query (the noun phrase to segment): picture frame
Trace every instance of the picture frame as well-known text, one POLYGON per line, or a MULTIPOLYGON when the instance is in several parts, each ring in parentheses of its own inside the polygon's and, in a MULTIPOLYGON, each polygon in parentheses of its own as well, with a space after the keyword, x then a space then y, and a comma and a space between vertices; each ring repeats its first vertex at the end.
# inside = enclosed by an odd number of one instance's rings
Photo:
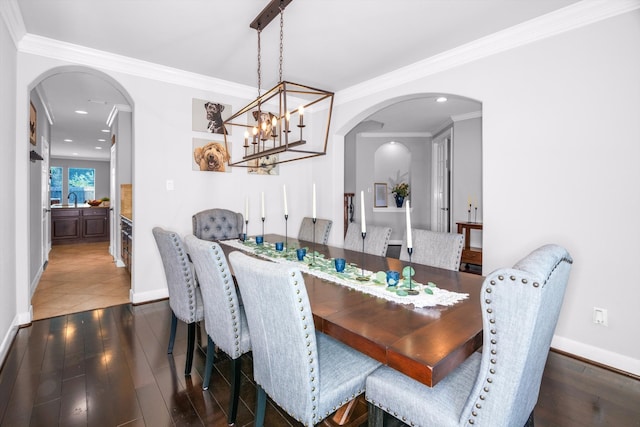
POLYGON ((388 207, 387 200, 387 183, 374 183, 374 207, 388 207))
POLYGON ((37 146, 37 137, 36 133, 37 127, 37 112, 33 103, 30 101, 30 108, 29 131, 29 140, 32 145, 37 146))
POLYGON ((196 98, 192 98, 192 131, 219 134, 231 135, 231 128, 228 126, 224 126, 223 122, 232 115, 232 106, 228 104, 224 104, 219 102, 196 98))

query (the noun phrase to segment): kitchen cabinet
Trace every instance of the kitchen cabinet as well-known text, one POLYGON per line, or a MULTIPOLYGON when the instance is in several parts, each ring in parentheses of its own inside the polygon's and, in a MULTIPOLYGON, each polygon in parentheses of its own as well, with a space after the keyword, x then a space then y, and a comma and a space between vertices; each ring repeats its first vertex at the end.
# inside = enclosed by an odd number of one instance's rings
POLYGON ((91 207, 70 207, 51 208, 51 238, 52 244, 61 244, 90 242, 109 241, 109 208, 91 207))
POLYGON ((122 215, 120 220, 121 224, 121 258, 130 274, 133 247, 132 246, 132 221, 128 218, 122 215))

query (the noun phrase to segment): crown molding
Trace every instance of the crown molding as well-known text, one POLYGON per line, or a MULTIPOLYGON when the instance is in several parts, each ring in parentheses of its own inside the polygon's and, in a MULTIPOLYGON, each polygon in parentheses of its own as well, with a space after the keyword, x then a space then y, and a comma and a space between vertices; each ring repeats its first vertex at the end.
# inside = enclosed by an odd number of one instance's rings
POLYGON ((360 137, 367 138, 377 138, 381 137, 390 138, 406 137, 408 138, 412 137, 419 138, 425 138, 432 137, 432 133, 428 132, 364 132, 356 134, 360 137))
POLYGON ((482 117, 482 111, 473 111, 475 112, 463 113, 465 114, 454 115, 450 117, 453 122, 461 121, 478 118, 482 117))
POLYGON ((577 3, 479 39, 458 47, 374 78, 357 84, 336 93, 336 100, 338 105, 379 92, 395 88, 399 85, 407 83, 503 52, 516 48, 619 15, 640 8, 640 0, 583 0, 577 3))
POLYGON ((18 4, 16 0, 0 0, 0 13, 5 23, 16 48, 18 48, 20 40, 25 36, 26 30, 18 4))
POLYGON ((41 56, 109 71, 122 73, 143 78, 210 91, 214 89, 218 93, 234 96, 250 98, 255 97, 255 88, 170 67, 160 65, 145 61, 56 40, 27 33, 19 42, 18 47, 19 52, 41 56))

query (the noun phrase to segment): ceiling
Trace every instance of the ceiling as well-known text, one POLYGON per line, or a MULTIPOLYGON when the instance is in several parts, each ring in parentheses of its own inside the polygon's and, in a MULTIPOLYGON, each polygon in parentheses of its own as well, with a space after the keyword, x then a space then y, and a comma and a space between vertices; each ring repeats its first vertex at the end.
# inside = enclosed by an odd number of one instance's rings
MULTIPOLYGON (((370 79, 570 5, 579 0, 384 0, 295 0, 284 11, 284 79, 336 92, 370 79)), ((267 0, 181 0, 20 0, 18 4, 27 33, 130 57, 199 74, 255 87, 257 83, 257 32, 248 26, 267 4, 267 0)), ((64 134, 72 132, 79 145, 75 149, 88 148, 79 157, 90 157, 88 153, 99 151, 108 158, 108 150, 94 150, 113 104, 126 103, 118 92, 95 77, 80 74, 75 76, 58 75, 43 83, 42 90, 52 111, 55 121, 51 144, 53 156, 69 156, 71 151, 59 152, 64 134), (81 103, 95 111, 83 117, 71 113, 81 103)), ((278 80, 279 21, 277 17, 261 34, 262 88, 271 88, 278 80)), ((375 117, 385 124, 385 131, 392 130, 391 118, 375 117)), ((420 109, 421 125, 430 113, 420 109)), ((406 124, 401 128, 410 131, 430 131, 426 129, 408 129, 406 124)), ((434 102, 423 100, 425 106, 433 106, 434 102)), ((405 117, 389 108, 387 112, 405 117)), ((419 107, 415 99, 412 109, 419 107)))

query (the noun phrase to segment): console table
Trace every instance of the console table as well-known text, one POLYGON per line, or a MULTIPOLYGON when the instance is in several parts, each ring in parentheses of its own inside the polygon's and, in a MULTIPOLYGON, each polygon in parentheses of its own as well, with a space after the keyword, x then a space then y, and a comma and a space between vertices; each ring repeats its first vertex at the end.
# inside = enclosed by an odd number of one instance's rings
POLYGON ((482 248, 471 247, 470 242, 471 230, 480 230, 484 229, 482 223, 466 222, 457 222, 457 232, 464 235, 465 242, 461 258, 461 263, 467 264, 465 269, 468 270, 469 268, 468 264, 472 264, 480 266, 482 265, 482 248))

